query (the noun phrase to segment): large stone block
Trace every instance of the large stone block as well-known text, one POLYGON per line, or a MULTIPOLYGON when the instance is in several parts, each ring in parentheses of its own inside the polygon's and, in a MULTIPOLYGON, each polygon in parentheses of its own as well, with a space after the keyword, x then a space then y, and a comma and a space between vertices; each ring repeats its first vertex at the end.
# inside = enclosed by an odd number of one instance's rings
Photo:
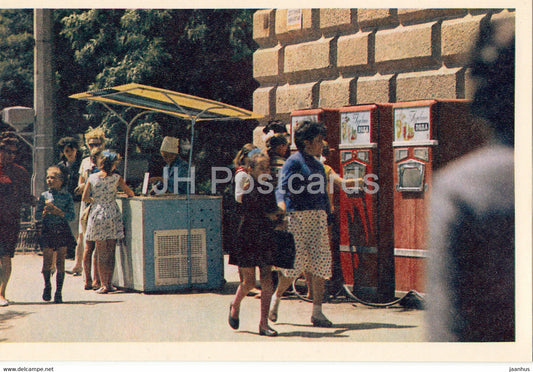
POLYGON ((382 27, 394 25, 398 25, 397 10, 395 9, 369 9, 359 8, 357 14, 357 19, 358 23, 361 28, 374 27, 382 27))
POLYGON ((393 89, 394 79, 394 75, 384 75, 376 74, 378 75, 361 77, 357 81, 357 88, 356 103, 359 104, 382 103, 387 103, 391 101, 391 90, 393 89))
POLYGON ((398 17, 401 23, 403 24, 417 21, 432 20, 442 15, 442 9, 420 8, 399 8, 398 11, 398 17))
POLYGON ((493 14, 491 18, 491 22, 497 27, 505 27, 509 29, 514 29, 515 27, 515 11, 514 11, 506 9, 498 13, 493 14))
POLYGON ((467 9, 439 8, 405 8, 403 9, 398 9, 398 17, 401 23, 405 24, 417 22, 418 23, 426 21, 433 21, 438 18, 448 16, 467 15, 467 9))
POLYGON ((312 9, 299 9, 301 12, 301 22, 299 26, 294 24, 293 22, 296 17, 292 17, 288 20, 288 13, 289 9, 276 9, 275 20, 275 34, 279 39, 286 40, 292 37, 296 38, 306 33, 311 33, 313 30, 313 13, 312 9))
POLYGON ((333 80, 324 81, 320 84, 319 101, 319 107, 328 107, 332 108, 355 104, 355 88, 356 78, 340 78, 333 80))
POLYGON ((433 99, 455 99, 464 97, 464 92, 459 92, 461 86, 464 91, 464 73, 461 68, 448 69, 442 68, 436 71, 427 71, 399 74, 396 80, 396 98, 397 102, 416 100, 433 99))
POLYGON ((253 77, 258 81, 262 83, 267 82, 277 81, 282 73, 283 63, 283 52, 282 48, 279 44, 272 48, 262 49, 256 50, 253 55, 253 77))
POLYGON ((463 98, 469 99, 473 99, 475 91, 476 91, 477 85, 476 81, 474 79, 471 74, 471 70, 467 68, 465 75, 465 97, 463 98))
POLYGON ((259 10, 254 13, 253 20, 253 39, 261 46, 273 43, 275 39, 274 35, 275 25, 275 9, 265 9, 263 10, 259 10))
POLYGON ((429 61, 435 58, 436 52, 434 49, 434 44, 438 31, 437 22, 425 23, 427 24, 408 26, 406 27, 402 26, 389 30, 377 31, 375 38, 375 63, 387 63, 401 61, 412 61, 418 59, 422 61, 429 61))
POLYGON ((286 84, 279 87, 276 91, 276 114, 280 114, 289 113, 293 111, 302 109, 315 108, 318 103, 318 92, 319 84, 315 82, 311 83, 295 85, 286 84))
POLYGON ((287 74, 328 68, 332 66, 331 57, 331 45, 333 38, 322 38, 316 41, 290 45, 285 48, 284 71, 287 74))
MULTIPOLYGON (((450 17, 464 16, 465 15, 471 11, 475 9, 473 8, 468 8, 470 9, 464 8, 442 8, 441 11, 443 16, 450 17)), ((486 11, 482 11, 482 13, 486 13, 486 11)))
POLYGON ((339 37, 337 44, 337 68, 364 66, 371 63, 370 55, 369 51, 371 50, 371 32, 357 32, 359 33, 339 37))
POLYGON ((449 65, 462 65, 467 64, 470 52, 478 36, 481 22, 485 19, 486 15, 480 15, 476 16, 469 16, 462 18, 442 22, 441 33, 441 52, 443 60, 449 65))
POLYGON ((337 32, 342 31, 352 30, 355 28, 356 16, 356 9, 334 8, 324 8, 320 10, 320 29, 324 32, 333 31, 337 32))
POLYGON ((253 96, 253 111, 259 114, 266 116, 272 115, 275 111, 275 99, 276 87, 260 87, 254 91, 253 96))

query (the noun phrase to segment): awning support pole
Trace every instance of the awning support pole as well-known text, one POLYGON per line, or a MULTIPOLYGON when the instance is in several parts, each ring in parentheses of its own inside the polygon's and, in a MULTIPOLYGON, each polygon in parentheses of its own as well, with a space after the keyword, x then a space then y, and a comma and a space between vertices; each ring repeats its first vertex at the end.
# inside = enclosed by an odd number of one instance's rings
POLYGON ((150 110, 142 112, 138 114, 129 122, 128 122, 123 118, 117 112, 113 110, 106 104, 102 103, 105 107, 121 120, 126 126, 125 150, 124 163, 124 176, 123 176, 125 183, 127 179, 128 154, 129 148, 129 136, 131 128, 133 124, 137 119, 143 115, 151 113, 156 113, 156 111, 152 111, 150 110))

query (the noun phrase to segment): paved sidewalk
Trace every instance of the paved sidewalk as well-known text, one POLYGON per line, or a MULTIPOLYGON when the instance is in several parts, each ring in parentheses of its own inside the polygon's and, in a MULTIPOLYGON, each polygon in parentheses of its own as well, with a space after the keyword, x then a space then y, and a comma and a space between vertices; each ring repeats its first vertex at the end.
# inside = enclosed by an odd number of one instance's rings
MULTIPOLYGON (((311 304, 295 298, 285 298, 281 303, 278 322, 271 325, 280 333, 277 338, 258 337, 259 308, 260 300, 254 297, 246 297, 241 306, 241 325, 238 331, 232 330, 227 323, 228 307, 238 284, 238 275, 235 267, 225 264, 226 284, 221 292, 195 292, 164 294, 151 294, 120 292, 103 295, 84 290, 82 277, 66 276, 63 294, 64 304, 44 303, 41 299, 43 281, 40 272, 43 258, 35 254, 17 254, 13 260, 13 272, 8 288, 7 296, 12 302, 11 306, 0 308, 0 343, 43 342, 182 342, 205 341, 217 342, 238 341, 252 342, 256 341, 277 343, 292 342, 424 342, 424 310, 406 310, 399 306, 386 309, 374 308, 348 302, 324 304, 324 312, 335 325, 329 329, 312 327, 310 323, 311 304)), ((74 262, 67 260, 67 270, 74 262)), ((55 276, 52 281, 55 288, 55 276)))

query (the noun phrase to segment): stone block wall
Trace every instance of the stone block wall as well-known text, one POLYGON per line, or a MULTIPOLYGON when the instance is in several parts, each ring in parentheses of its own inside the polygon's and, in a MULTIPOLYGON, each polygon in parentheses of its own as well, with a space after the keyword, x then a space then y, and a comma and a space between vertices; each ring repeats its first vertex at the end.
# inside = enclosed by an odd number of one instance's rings
POLYGON ((483 22, 497 22, 503 19, 515 19, 514 9, 266 9, 257 11, 254 15, 253 36, 259 47, 254 54, 254 78, 261 84, 254 93, 254 111, 265 115, 262 125, 272 118, 289 122, 290 112, 301 109, 324 107, 334 107, 383 102, 396 102, 437 98, 442 99, 471 98, 472 88, 469 71, 466 67, 469 53, 483 22))

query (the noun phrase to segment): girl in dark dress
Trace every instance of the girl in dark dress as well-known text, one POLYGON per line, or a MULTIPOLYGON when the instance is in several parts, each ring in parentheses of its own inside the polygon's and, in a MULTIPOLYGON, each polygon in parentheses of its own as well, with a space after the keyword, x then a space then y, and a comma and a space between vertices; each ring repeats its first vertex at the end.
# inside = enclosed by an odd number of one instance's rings
POLYGON ((268 326, 268 312, 273 290, 272 276, 273 240, 273 233, 274 229, 283 216, 276 203, 272 184, 268 181, 270 177, 270 164, 267 156, 258 151, 250 156, 248 171, 251 177, 249 190, 243 195, 242 204, 242 217, 237 236, 237 243, 230 256, 230 264, 239 266, 242 278, 234 299, 230 306, 230 311, 228 320, 231 327, 235 329, 239 328, 239 314, 241 302, 250 290, 254 289, 256 280, 255 267, 259 267, 261 288, 261 314, 259 328, 259 335, 276 336, 277 332, 268 326))

